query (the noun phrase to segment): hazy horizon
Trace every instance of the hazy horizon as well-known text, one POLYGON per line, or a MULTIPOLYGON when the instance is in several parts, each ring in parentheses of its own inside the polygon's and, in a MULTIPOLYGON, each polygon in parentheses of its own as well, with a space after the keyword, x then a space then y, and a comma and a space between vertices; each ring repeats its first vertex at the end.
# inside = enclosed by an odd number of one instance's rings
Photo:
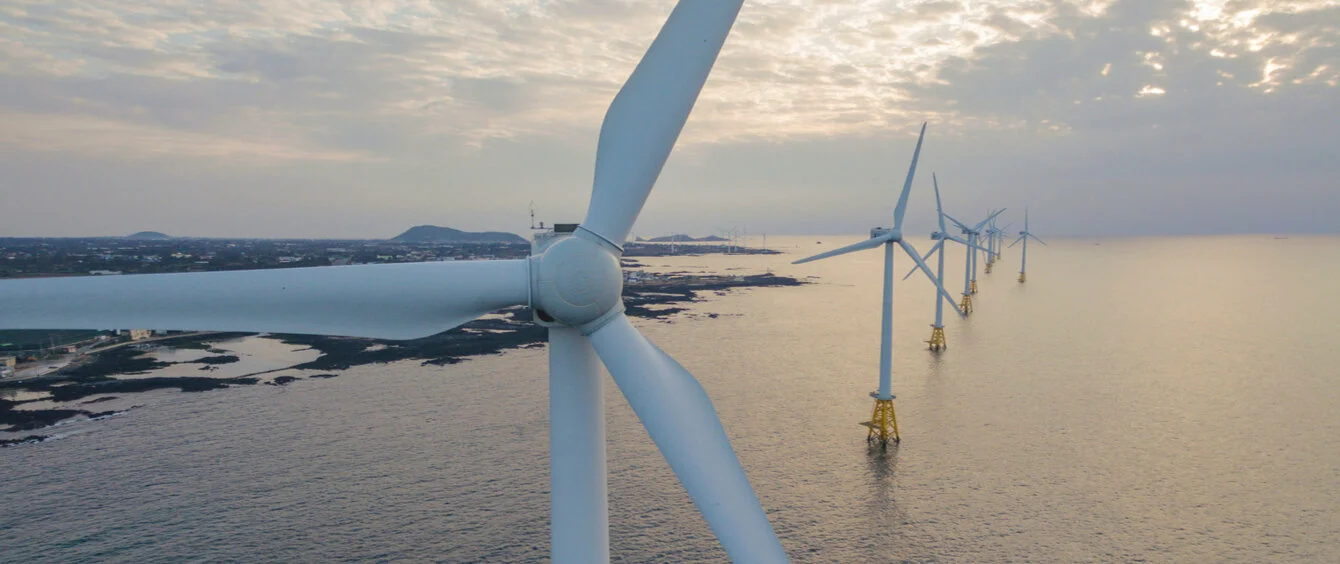
MULTIPOLYGON (((384 237, 322 236, 301 237, 287 236, 219 235, 199 235, 166 233, 150 229, 119 235, 64 235, 44 236, 0 235, 0 239, 125 239, 134 234, 147 231, 163 233, 172 239, 267 240, 330 240, 365 241, 390 240, 401 233, 384 237)), ((1035 234, 1047 240, 1112 240, 1149 238, 1240 237, 1266 236, 1283 237, 1340 237, 1340 233, 1328 232, 1271 232, 1171 233, 1109 235, 1075 234, 1045 234, 1033 228, 1035 234)), ((869 234, 865 232, 855 232, 835 231, 823 233, 787 233, 783 232, 763 233, 750 231, 741 234, 748 239, 743 245, 761 247, 763 236, 788 238, 803 237, 848 237, 856 239, 868 238, 869 234)), ((726 236, 717 232, 694 232, 674 231, 655 235, 632 234, 628 241, 634 242, 634 236, 649 239, 675 234, 693 237, 726 236)), ((931 240, 930 229, 924 233, 917 231, 909 232, 908 240, 931 240)), ((514 231, 502 231, 529 238, 530 229, 514 231)), ((1012 236, 1017 234, 1017 226, 1011 226, 1007 233, 1012 236)), ((952 227, 950 232, 957 233, 957 229, 952 227)), ((158 239, 141 239, 152 242, 158 239)), ((496 229, 489 229, 485 231, 501 231, 496 229)), ((447 224, 438 227, 452 227, 447 224)))
MULTIPOLYGON (((1340 232, 1339 160, 1340 6, 1333 0, 1178 0, 844 1, 815 5, 795 0, 748 1, 634 231, 647 238, 681 231, 705 236, 736 225, 755 233, 831 234, 861 232, 890 218, 921 121, 930 122, 908 214, 909 233, 930 232, 935 224, 931 174, 938 174, 947 212, 965 220, 1007 206, 1006 222, 1020 222, 1027 204, 1040 237, 1340 232)), ((0 9, 0 201, 9 210, 0 237, 115 236, 145 230, 200 237, 386 238, 419 224, 525 233, 531 201, 545 222, 580 222, 588 201, 597 135, 605 109, 671 9, 671 1, 340 3, 329 0, 258 6, 227 0, 201 5, 119 0, 15 1, 0 9)))

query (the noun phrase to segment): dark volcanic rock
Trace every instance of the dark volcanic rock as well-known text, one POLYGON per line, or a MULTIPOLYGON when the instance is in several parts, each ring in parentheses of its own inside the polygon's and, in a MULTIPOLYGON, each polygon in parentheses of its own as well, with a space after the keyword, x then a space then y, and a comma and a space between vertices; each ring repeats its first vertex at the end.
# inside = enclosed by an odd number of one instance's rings
POLYGON ((7 447, 16 446, 24 444, 34 444, 42 442, 50 437, 43 435, 30 435, 25 437, 17 439, 0 439, 0 448, 7 447))
POLYGON ((184 392, 195 392, 226 388, 233 384, 248 385, 258 383, 255 378, 237 378, 225 379, 202 377, 159 377, 127 380, 116 380, 110 379, 88 382, 80 382, 48 388, 53 401, 63 402, 76 400, 92 395, 112 393, 130 393, 169 388, 176 388, 184 392))
POLYGON ((293 376, 279 376, 270 381, 265 383, 268 385, 277 386, 283 386, 295 381, 299 380, 300 378, 293 376))
POLYGON ((81 410, 65 410, 61 409, 45 410, 20 410, 12 409, 17 403, 4 400, 0 400, 0 425, 7 425, 0 431, 13 432, 32 430, 48 426, 65 419, 87 414, 88 412, 81 410))
POLYGON ((393 362, 410 359, 420 360, 425 364, 441 365, 459 363, 464 357, 496 353, 527 344, 544 341, 547 337, 547 330, 529 322, 530 314, 526 307, 504 310, 505 318, 476 320, 462 327, 420 339, 400 341, 301 335, 286 335, 280 336, 286 344, 307 346, 322 352, 322 356, 311 362, 298 365, 292 368, 314 370, 342 370, 357 365, 393 362))
POLYGON ((171 366, 171 364, 143 356, 143 351, 130 347, 123 347, 97 354, 92 361, 66 368, 59 373, 65 378, 78 381, 88 381, 100 379, 104 379, 113 374, 135 374, 148 372, 157 369, 171 366))
POLYGON ((224 364, 236 363, 241 359, 234 355, 220 355, 216 356, 207 357, 184 363, 187 364, 223 365, 224 364))
POLYGON ((95 421, 104 419, 124 414, 130 411, 130 409, 125 410, 118 410, 90 413, 87 414, 89 419, 95 421))

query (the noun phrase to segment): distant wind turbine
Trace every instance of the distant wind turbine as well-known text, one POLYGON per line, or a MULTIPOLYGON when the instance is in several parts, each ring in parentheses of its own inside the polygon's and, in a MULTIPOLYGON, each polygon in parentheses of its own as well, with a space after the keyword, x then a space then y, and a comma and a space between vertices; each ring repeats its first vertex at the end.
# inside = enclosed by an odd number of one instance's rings
POLYGON ((1019 232, 1019 237, 1010 246, 1011 248, 1017 244, 1023 243, 1021 254, 1021 268, 1018 279, 1020 283, 1026 283, 1026 270, 1027 242, 1030 238, 1047 247, 1046 243, 1029 232, 1028 221, 1028 211, 1026 206, 1025 213, 1025 225, 1023 231, 1019 232))
POLYGON ((1010 223, 1005 225, 1005 227, 998 229, 998 235, 999 240, 996 247, 996 259, 1000 261, 1002 254, 1002 249, 1004 245, 1005 235, 1009 229, 1014 224, 1010 223))
MULTIPOLYGON (((968 241, 949 235, 945 222, 945 215, 942 209, 940 194, 938 187, 938 179, 933 172, 933 183, 936 196, 937 212, 939 224, 939 231, 932 233, 930 237, 938 242, 922 258, 923 263, 933 254, 939 253, 936 279, 942 281, 944 277, 945 252, 944 251, 945 241, 953 241, 967 246, 971 246, 968 241)), ((927 342, 931 351, 938 351, 947 348, 946 342, 943 330, 943 305, 947 301, 952 308, 956 305, 952 298, 946 293, 936 295, 936 315, 931 337, 927 342)), ((903 277, 904 281, 918 269, 914 267, 903 277)), ((962 317, 966 314, 955 307, 955 311, 962 317)))
POLYGON ((1006 228, 998 228, 996 225, 996 218, 992 218, 986 231, 989 238, 988 248, 986 252, 988 257, 985 267, 985 273, 989 274, 991 273, 995 262, 999 260, 1001 247, 1004 243, 1003 239, 1006 228))
POLYGON ((876 399, 871 421, 862 423, 869 428, 867 441, 885 446, 891 441, 900 442, 892 400, 896 397, 891 394, 892 316, 894 243, 900 246, 934 284, 939 294, 952 302, 953 298, 945 290, 940 281, 929 269, 914 247, 903 239, 901 227, 926 128, 923 124, 905 182, 894 212, 894 226, 890 229, 880 227, 872 228, 870 239, 838 249, 795 261, 792 264, 799 264, 877 247, 884 246, 884 283, 883 287, 879 389, 870 395, 876 399))
POLYGON ((972 313, 972 303, 971 296, 977 292, 976 281, 976 259, 977 252, 983 249, 977 242, 983 228, 995 217, 1006 210, 1002 209, 993 213, 973 227, 969 227, 946 213, 945 217, 957 225, 967 238, 968 246, 965 259, 965 279, 962 303, 960 308, 964 314, 972 313))

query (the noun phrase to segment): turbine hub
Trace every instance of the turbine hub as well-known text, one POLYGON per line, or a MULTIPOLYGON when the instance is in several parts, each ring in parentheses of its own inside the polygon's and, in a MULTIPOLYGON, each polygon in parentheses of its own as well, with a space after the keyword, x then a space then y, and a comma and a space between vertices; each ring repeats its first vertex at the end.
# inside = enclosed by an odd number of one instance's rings
POLYGON ((896 228, 891 228, 877 227, 870 230, 870 239, 892 235, 891 241, 901 241, 901 230, 896 228))
POLYGON ((532 307, 536 309, 539 320, 580 328, 587 332, 594 331, 597 327, 586 330, 584 326, 605 318, 617 309, 621 312, 622 275, 618 258, 599 244, 582 237, 580 233, 553 243, 541 254, 531 258, 532 307))

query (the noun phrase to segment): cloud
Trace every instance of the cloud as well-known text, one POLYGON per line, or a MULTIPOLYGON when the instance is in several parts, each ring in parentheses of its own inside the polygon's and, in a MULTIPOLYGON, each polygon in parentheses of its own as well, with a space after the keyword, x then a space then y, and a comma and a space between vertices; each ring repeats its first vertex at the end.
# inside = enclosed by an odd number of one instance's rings
MULTIPOLYGON (((1297 189, 1320 189, 1337 170, 1325 155, 1340 151, 1327 123, 1340 81, 1340 4, 1332 0, 914 0, 748 1, 689 122, 655 200, 691 219, 694 199, 713 197, 709 190, 742 190, 722 214, 749 214, 763 194, 798 203, 812 196, 816 182, 879 202, 888 178, 901 175, 888 161, 926 119, 932 123, 927 157, 970 197, 1035 198, 1041 204, 1080 210, 1100 203, 1125 214, 1141 211, 1107 199, 1107 192, 1037 188, 1037 184, 1141 186, 1126 192, 1153 202, 1213 197, 1202 178, 1244 190, 1268 180, 1275 163, 1288 163, 1297 189)), ((583 199, 601 115, 673 6, 670 0, 333 1, 179 3, 171 0, 13 0, 0 7, 0 151, 30 179, 62 177, 30 154, 119 163, 116 174, 150 183, 164 158, 181 158, 209 175, 223 167, 292 168, 282 182, 259 173, 247 181, 290 188, 308 179, 369 211, 365 194, 312 171, 323 166, 363 166, 360 178, 401 202, 385 205, 385 218, 414 209, 450 209, 441 200, 478 199, 477 216, 499 218, 539 187, 555 185, 583 199)), ((780 209, 778 224, 836 228, 854 217, 835 204, 780 209)), ((32 195, 49 181, 9 182, 0 191, 32 195)), ((1093 214, 1064 228, 1077 232, 1096 221, 1093 214)), ((670 223, 674 217, 653 211, 648 220, 670 223)))
MULTIPOLYGON (((9 75, 42 84, 54 98, 93 108, 127 107, 121 92, 143 93, 137 100, 166 101, 178 118, 171 120, 141 102, 144 120, 121 114, 128 126, 147 121, 145 127, 205 127, 227 112, 250 111, 295 128, 311 127, 311 141, 347 139, 341 128, 362 129, 370 119, 402 118, 408 137, 470 142, 591 129, 669 11, 671 2, 394 2, 340 3, 318 0, 257 5, 235 1, 183 6, 176 2, 78 1, 53 5, 35 0, 17 0, 0 18, 16 62, 9 75), (109 91, 65 89, 73 83, 104 83, 109 91), (181 102, 186 94, 199 102, 194 109, 181 102)), ((934 82, 941 63, 948 57, 967 56, 973 48, 1043 32, 1053 9, 1043 2, 1024 0, 992 4, 934 1, 893 5, 885 2, 759 2, 746 8, 706 92, 685 143, 751 139, 776 139, 867 131, 906 119, 912 111, 888 102, 906 100, 905 85, 934 82)))
POLYGON ((154 128, 89 117, 57 114, 13 114, 0 112, 0 118, 7 126, 0 131, 0 146, 18 147, 29 150, 59 152, 71 151, 88 155, 126 157, 159 157, 182 156, 224 159, 246 165, 270 163, 279 160, 351 161, 366 160, 364 156, 355 153, 316 148, 305 149, 281 136, 269 135, 264 138, 221 137, 167 128, 154 128))

